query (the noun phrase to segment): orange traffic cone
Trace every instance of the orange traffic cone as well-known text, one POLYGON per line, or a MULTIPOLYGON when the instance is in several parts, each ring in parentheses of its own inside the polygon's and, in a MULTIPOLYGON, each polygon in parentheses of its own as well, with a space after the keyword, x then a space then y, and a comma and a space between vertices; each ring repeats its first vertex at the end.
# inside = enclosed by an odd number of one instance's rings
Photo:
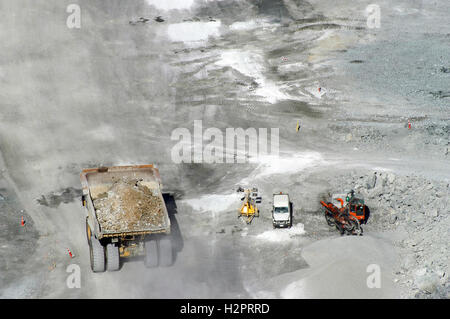
POLYGON ((409 120, 408 121, 408 129, 411 129, 411 124, 409 120))
POLYGON ((21 225, 22 227, 25 226, 25 222, 23 216, 21 218, 21 225))
POLYGON ((67 250, 69 254, 70 258, 73 258, 73 254, 72 253, 69 249, 68 247, 67 250))

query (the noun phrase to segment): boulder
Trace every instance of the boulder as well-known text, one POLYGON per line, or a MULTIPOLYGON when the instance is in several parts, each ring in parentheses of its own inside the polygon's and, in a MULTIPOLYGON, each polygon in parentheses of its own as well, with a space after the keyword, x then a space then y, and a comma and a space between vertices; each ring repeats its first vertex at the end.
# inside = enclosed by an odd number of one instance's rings
POLYGON ((377 176, 375 172, 374 174, 370 175, 367 179, 366 185, 367 189, 371 189, 375 187, 376 184, 377 176))

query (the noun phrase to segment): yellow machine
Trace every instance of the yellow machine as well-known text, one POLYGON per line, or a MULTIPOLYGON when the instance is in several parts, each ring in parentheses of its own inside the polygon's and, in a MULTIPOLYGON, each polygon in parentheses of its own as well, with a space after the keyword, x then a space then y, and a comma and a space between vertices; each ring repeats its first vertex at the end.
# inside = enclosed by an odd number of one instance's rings
POLYGON ((258 208, 256 204, 255 198, 251 196, 251 191, 252 190, 248 189, 243 190, 243 191, 245 195, 243 199, 243 203, 239 210, 238 217, 238 218, 243 217, 247 218, 246 219, 247 224, 250 224, 254 217, 259 217, 259 212, 258 208))

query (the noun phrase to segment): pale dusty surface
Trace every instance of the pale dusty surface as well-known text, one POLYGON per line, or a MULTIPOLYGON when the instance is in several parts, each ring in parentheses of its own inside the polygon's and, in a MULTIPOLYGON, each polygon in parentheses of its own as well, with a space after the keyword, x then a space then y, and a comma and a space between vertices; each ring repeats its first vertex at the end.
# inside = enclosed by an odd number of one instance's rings
POLYGON ((80 0, 82 28, 67 29, 67 3, 55 0, 3 0, 0 12, 0 40, 4 48, 0 60, 1 101, 0 124, 0 206, 0 296, 4 298, 225 298, 266 297, 449 298, 448 271, 450 154, 449 89, 450 85, 448 1, 380 0, 381 28, 367 28, 365 10, 372 0, 328 0, 120 1, 80 0), (82 168, 149 163, 158 165, 166 193, 171 192, 174 197, 165 196, 176 241, 174 266, 147 271, 141 260, 124 261, 120 272, 95 274, 90 271, 79 176, 82 168), (184 127, 193 133, 193 120, 202 120, 203 128, 279 128, 280 159, 269 156, 249 160, 247 164, 175 164, 171 156, 173 130, 184 127), (362 239, 342 237, 326 225, 319 202, 322 197, 360 185, 372 211, 362 239), (293 204, 295 235, 284 229, 272 230, 269 198, 280 190, 289 194, 293 204), (235 218, 241 202, 234 194, 237 187, 258 187, 262 195, 261 214, 249 226, 235 218), (69 289, 66 284, 68 264, 79 264, 82 274, 81 289, 69 289), (372 290, 365 284, 370 263, 381 267, 382 286, 372 290), (345 250, 345 259, 332 253, 335 249, 345 250), (21 215, 27 222, 25 228, 20 225, 21 215), (137 22, 139 17, 148 18, 147 22, 137 22), (76 257, 68 257, 67 247, 76 257))

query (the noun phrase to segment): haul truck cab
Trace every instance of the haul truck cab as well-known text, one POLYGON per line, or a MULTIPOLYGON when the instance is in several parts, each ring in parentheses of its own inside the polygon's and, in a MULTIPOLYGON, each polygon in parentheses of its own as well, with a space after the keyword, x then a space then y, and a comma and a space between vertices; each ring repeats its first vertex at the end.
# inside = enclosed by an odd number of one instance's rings
POLYGON ((292 216, 290 200, 288 194, 279 193, 273 195, 273 205, 272 212, 273 226, 274 228, 287 227, 291 227, 292 223, 292 216))

